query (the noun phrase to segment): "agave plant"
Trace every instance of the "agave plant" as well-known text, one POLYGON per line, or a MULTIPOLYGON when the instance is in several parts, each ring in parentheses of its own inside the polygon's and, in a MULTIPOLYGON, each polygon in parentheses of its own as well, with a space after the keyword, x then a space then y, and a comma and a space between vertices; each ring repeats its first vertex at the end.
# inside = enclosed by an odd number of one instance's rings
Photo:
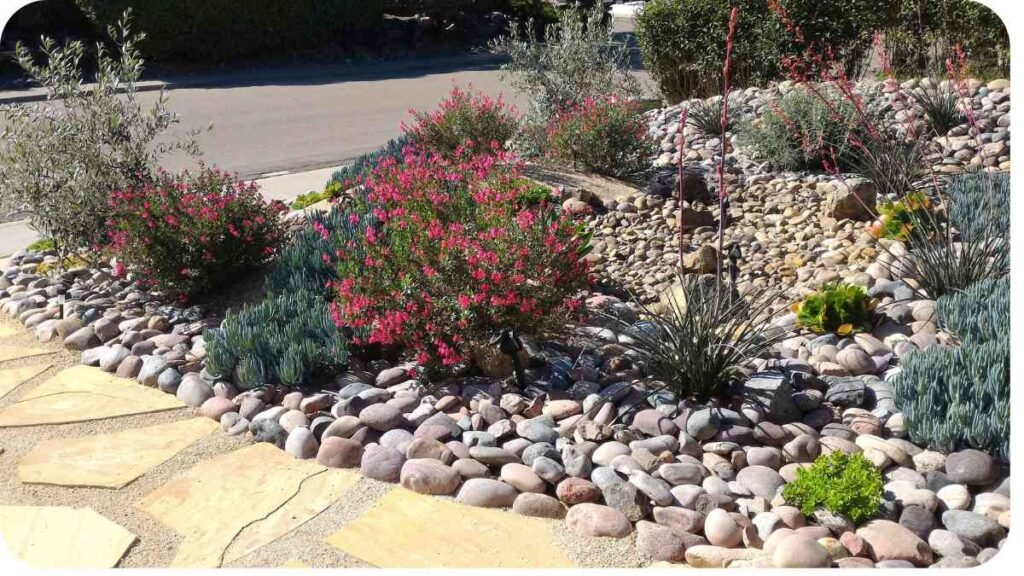
POLYGON ((696 102, 688 107, 687 124, 703 135, 710 138, 720 137, 723 133, 733 131, 736 125, 734 113, 730 111, 735 109, 737 105, 731 98, 729 104, 730 112, 725 116, 723 125, 723 105, 725 101, 721 96, 711 99, 712 103, 702 100, 696 102))
POLYGON ((664 383, 664 387, 680 398, 690 398, 703 402, 717 397, 742 376, 744 367, 751 359, 764 356, 778 343, 787 337, 786 331, 774 326, 767 311, 780 295, 776 292, 763 291, 748 299, 741 297, 733 287, 712 276, 678 275, 678 289, 666 298, 668 313, 658 314, 650 307, 641 304, 643 320, 633 325, 617 317, 608 316, 610 327, 625 336, 626 345, 639 359, 652 379, 664 383))
POLYGON ((912 92, 912 97, 923 110, 924 116, 928 119, 931 129, 939 136, 944 136, 953 128, 957 127, 965 121, 965 117, 960 108, 958 96, 951 88, 947 87, 943 89, 938 84, 933 82, 931 86, 922 86, 912 92))
POLYGON ((906 239, 907 254, 892 249, 891 244, 882 243, 882 247, 893 255, 894 263, 890 267, 895 277, 911 278, 920 297, 935 298, 961 291, 982 280, 1001 278, 1009 274, 1009 174, 972 173, 957 176, 944 185, 937 187, 935 191, 945 209, 945 216, 936 210, 916 210, 908 213, 909 229, 906 239))

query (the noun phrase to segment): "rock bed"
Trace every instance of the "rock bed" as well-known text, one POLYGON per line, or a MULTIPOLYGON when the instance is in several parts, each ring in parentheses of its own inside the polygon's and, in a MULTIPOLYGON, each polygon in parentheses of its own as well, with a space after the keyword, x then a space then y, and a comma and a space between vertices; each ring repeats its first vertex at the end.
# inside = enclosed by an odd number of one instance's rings
MULTIPOLYGON (((741 155, 729 157, 730 204, 726 243, 738 245, 740 290, 780 288, 794 301, 824 282, 839 279, 864 286, 880 303, 871 332, 845 338, 797 334, 794 315, 779 307, 775 325, 792 333, 771 358, 752 362, 749 379, 714 406, 695 405, 663 391, 654 394, 617 334, 600 326, 580 327, 566 339, 527 346, 526 390, 504 374, 458 377, 430 387, 408 376, 411 366, 354 360, 349 371, 313 390, 271 386, 245 391, 205 373, 203 330, 221 322, 196 308, 182 309, 105 270, 77 269, 53 276, 38 273, 40 264, 53 264, 53 255, 16 253, 0 278, 0 310, 18 319, 43 342, 60 338, 66 348, 80 352, 82 362, 173 394, 232 435, 251 434, 255 441, 273 443, 297 458, 311 458, 329 467, 358 468, 363 475, 427 494, 450 495, 467 505, 504 508, 529 516, 564 519, 577 535, 633 539, 644 558, 702 566, 972 566, 990 559, 1003 544, 1009 524, 1009 482, 1005 471, 988 455, 971 449, 947 455, 911 443, 888 383, 907 351, 949 345, 952 339, 933 322, 933 302, 919 299, 897 274, 906 249, 895 242, 880 250, 850 194, 872 196, 868 183, 839 187, 829 177, 764 173, 741 155), (861 452, 885 474, 885 501, 880 516, 860 526, 820 509, 808 517, 784 501, 782 487, 819 455, 834 451, 861 452)), ((597 277, 629 287, 641 299, 653 300, 671 285, 679 247, 676 201, 648 193, 602 205, 581 189, 564 201, 569 209, 597 208, 588 218, 597 277)), ((702 247, 687 255, 689 268, 708 273, 716 209, 699 177, 688 189, 686 245, 702 247)), ((1008 88, 995 84, 975 89, 975 109, 992 131, 981 142, 1008 146, 1008 88)), ((636 307, 610 295, 593 295, 587 306, 635 319, 636 307)), ((979 164, 1008 170, 1008 160, 966 155, 960 147, 940 165, 979 164)), ((717 143, 690 139, 691 160, 710 166, 717 143)), ((757 110, 766 91, 752 89, 744 110, 757 110)), ((667 142, 673 140, 670 127, 651 127, 667 142)), ((652 113, 654 123, 671 117, 671 110, 652 113)))
MULTIPOLYGON (((520 391, 509 378, 460 377, 429 388, 409 376, 410 365, 353 362, 353 368, 316 393, 273 386, 239 392, 232 383, 211 378, 202 370, 203 343, 195 328, 217 321, 191 318, 183 309, 169 317, 155 313, 163 307, 101 272, 78 271, 48 283, 32 273, 38 255, 20 255, 6 272, 0 308, 34 327, 41 339, 64 336, 65 347, 82 350, 82 360, 173 394, 204 416, 218 420, 228 435, 251 434, 256 442, 271 442, 297 458, 311 458, 328 467, 357 468, 363 475, 425 494, 450 495, 467 505, 506 508, 528 516, 563 518, 578 536, 634 538, 638 552, 651 561, 686 562, 695 566, 973 566, 992 557, 1004 541, 1009 524, 1009 482, 1000 466, 988 455, 971 449, 948 455, 920 448, 907 440, 902 418, 886 380, 905 349, 945 344, 931 321, 930 301, 912 301, 899 281, 877 280, 871 287, 876 296, 894 301, 876 333, 845 338, 796 336, 782 343, 777 359, 757 361, 751 378, 715 406, 694 405, 662 391, 651 395, 615 333, 599 327, 581 327, 568 340, 529 346, 528 388, 520 391), (835 450, 862 453, 885 473, 885 502, 880 516, 861 526, 821 510, 808 517, 782 499, 782 487, 818 456, 835 450)), ((596 295, 588 303, 591 308, 614 308, 621 317, 633 310, 612 296, 596 295)), ((791 326, 792 316, 784 316, 777 325, 791 326)))
MULTIPOLYGON (((868 266, 878 254, 868 230, 873 215, 851 196, 847 186, 868 186, 852 178, 841 183, 828 175, 772 171, 766 164, 750 159, 732 136, 732 152, 726 155, 726 185, 730 203, 723 247, 738 246, 739 290, 781 290, 796 301, 828 281, 841 280, 869 287, 868 266)), ((671 196, 675 188, 673 168, 677 163, 681 111, 695 100, 647 113, 650 131, 663 151, 653 164, 664 171, 647 189, 655 194, 640 194, 602 203, 584 191, 575 191, 565 206, 581 213, 589 206, 594 213, 586 217, 587 230, 593 235, 593 250, 589 257, 599 279, 646 301, 654 301, 673 281, 673 271, 678 267, 680 241, 685 248, 684 265, 703 273, 714 272, 719 213, 715 192, 714 168, 721 152, 721 141, 686 130, 687 197, 683 210, 684 232, 680 238, 678 202, 671 196)), ((990 170, 1009 170, 1009 82, 997 79, 986 85, 971 79, 967 88, 980 134, 970 136, 967 121, 934 140, 933 167, 942 174, 980 167, 990 170)), ((770 101, 794 89, 792 83, 784 82, 776 86, 735 91, 730 98, 737 120, 745 121, 763 114, 770 101)), ((902 123, 906 114, 894 92, 886 92, 880 83, 862 83, 859 88, 871 106, 884 108, 891 123, 902 123)), ((902 87, 915 89, 923 80, 908 80, 902 87)), ((876 194, 869 190, 867 206, 874 208, 876 194)))

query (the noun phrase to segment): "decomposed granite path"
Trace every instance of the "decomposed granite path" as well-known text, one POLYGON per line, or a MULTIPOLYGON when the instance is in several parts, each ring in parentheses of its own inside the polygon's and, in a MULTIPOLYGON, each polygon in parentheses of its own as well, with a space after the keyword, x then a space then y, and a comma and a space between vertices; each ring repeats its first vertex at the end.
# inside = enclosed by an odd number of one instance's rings
POLYGON ((524 517, 508 511, 474 508, 361 477, 356 471, 324 468, 311 460, 298 460, 273 446, 223 434, 218 423, 197 416, 173 396, 77 363, 79 359, 56 344, 40 344, 14 323, 0 319, 0 535, 4 544, 0 558, 8 554, 32 566, 66 568, 151 567, 289 567, 486 568, 635 567, 643 565, 630 539, 580 539, 566 529, 564 522, 524 517))

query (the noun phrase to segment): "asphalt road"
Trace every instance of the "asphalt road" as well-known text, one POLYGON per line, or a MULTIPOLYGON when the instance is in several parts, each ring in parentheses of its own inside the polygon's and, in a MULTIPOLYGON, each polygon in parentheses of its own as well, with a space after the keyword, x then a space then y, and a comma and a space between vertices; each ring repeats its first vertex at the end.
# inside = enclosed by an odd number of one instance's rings
MULTIPOLYGON (((170 107, 180 115, 181 123, 174 131, 179 133, 212 125, 212 129, 200 138, 204 161, 249 177, 282 171, 298 171, 341 164, 373 149, 401 133, 400 123, 410 118, 409 109, 432 109, 450 90, 455 82, 463 86, 470 85, 494 97, 504 95, 511 103, 523 105, 524 99, 516 95, 510 85, 502 80, 497 61, 492 58, 471 60, 461 59, 446 60, 411 68, 400 64, 382 64, 351 72, 312 68, 307 76, 247 80, 241 76, 216 86, 175 88, 169 91, 170 107)), ((166 168, 175 169, 185 166, 187 159, 171 158, 166 168)))

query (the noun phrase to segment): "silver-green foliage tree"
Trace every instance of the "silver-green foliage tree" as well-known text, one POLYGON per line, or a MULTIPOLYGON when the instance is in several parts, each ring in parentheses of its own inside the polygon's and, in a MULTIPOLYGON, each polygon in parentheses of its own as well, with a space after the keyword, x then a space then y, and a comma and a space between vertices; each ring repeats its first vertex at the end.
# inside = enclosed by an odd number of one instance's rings
POLYGON ((0 144, 0 208, 28 212, 33 228, 53 240, 60 258, 75 250, 103 244, 110 192, 151 179, 161 158, 175 150, 197 155, 196 131, 174 141, 157 141, 179 118, 167 107, 168 97, 163 91, 147 105, 141 101, 136 90, 145 64, 136 47, 145 35, 130 31, 130 12, 126 12, 118 25, 108 30, 113 47, 98 42, 95 48, 95 75, 88 84, 83 69, 86 47, 80 40, 61 44, 45 36, 41 41, 41 57, 19 42, 14 57, 25 73, 48 92, 44 102, 8 104, 0 108, 6 120, 0 144))

